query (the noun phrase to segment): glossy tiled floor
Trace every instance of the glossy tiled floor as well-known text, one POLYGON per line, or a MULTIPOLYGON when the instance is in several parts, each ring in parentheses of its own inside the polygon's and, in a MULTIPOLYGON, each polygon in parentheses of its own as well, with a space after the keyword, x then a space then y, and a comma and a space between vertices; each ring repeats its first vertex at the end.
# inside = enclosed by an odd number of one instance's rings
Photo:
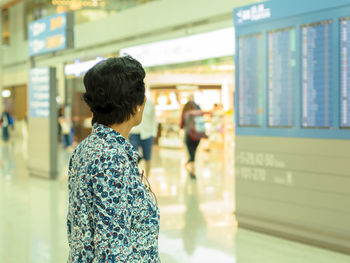
MULTIPOLYGON (((350 256, 345 255, 237 228, 233 217, 234 205, 234 181, 232 143, 228 143, 225 149, 214 149, 209 152, 205 151, 205 144, 201 145, 197 163, 198 177, 196 181, 190 180, 183 167, 186 159, 184 151, 154 148, 154 153, 151 183, 158 198, 161 214, 160 250, 163 263, 178 263, 207 262, 224 263, 228 262, 249 263, 261 262, 274 263, 350 263, 350 256)), ((67 201, 66 169, 69 153, 61 151, 59 160, 61 169, 60 176, 57 180, 51 181, 29 176, 26 170, 26 145, 20 138, 7 143, 0 143, 0 262, 9 263, 35 263, 66 262, 68 251, 65 224, 67 201)))

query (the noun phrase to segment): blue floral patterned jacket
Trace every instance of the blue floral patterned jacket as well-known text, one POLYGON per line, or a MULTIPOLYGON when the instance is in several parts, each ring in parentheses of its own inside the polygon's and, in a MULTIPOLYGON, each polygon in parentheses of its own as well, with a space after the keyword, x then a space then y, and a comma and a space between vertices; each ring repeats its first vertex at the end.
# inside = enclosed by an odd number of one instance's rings
POLYGON ((69 195, 69 203, 67 220, 68 236, 70 250, 68 262, 105 262, 160 262, 158 251, 159 209, 141 181, 137 163, 138 154, 121 134, 101 124, 94 124, 92 132, 75 150, 70 158, 68 183, 69 195))

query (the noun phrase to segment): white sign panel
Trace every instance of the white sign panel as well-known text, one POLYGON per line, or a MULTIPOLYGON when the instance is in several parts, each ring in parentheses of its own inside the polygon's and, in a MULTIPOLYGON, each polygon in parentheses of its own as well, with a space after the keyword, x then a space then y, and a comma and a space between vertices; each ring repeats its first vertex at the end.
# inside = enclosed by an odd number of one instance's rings
POLYGON ((100 56, 94 60, 90 60, 82 62, 79 60, 75 61, 75 63, 71 64, 67 64, 65 67, 65 75, 74 75, 78 77, 82 76, 87 71, 98 63, 106 59, 100 56))
POLYGON ((30 70, 29 77, 29 111, 30 117, 45 117, 45 118, 49 117, 50 109, 50 71, 48 67, 46 68, 35 68, 30 70))
POLYGON ((144 67, 181 63, 207 59, 234 55, 235 47, 235 36, 234 27, 228 28, 201 34, 169 40, 126 48, 120 50, 120 55, 130 55, 141 62, 144 67))
POLYGON ((246 21, 257 21, 263 19, 270 18, 271 16, 271 9, 269 8, 265 8, 264 4, 261 4, 252 6, 248 9, 243 9, 239 10, 236 14, 236 21, 240 24, 246 21))

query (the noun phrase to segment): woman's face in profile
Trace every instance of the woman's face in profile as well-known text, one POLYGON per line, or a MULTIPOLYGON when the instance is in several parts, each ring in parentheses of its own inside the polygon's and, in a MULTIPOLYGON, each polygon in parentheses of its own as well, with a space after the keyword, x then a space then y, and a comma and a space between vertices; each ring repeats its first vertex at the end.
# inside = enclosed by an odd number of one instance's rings
POLYGON ((147 99, 145 95, 142 105, 138 106, 136 112, 135 116, 134 114, 135 120, 135 126, 139 125, 141 123, 144 109, 145 105, 147 99), (141 110, 138 110, 139 109, 141 110))

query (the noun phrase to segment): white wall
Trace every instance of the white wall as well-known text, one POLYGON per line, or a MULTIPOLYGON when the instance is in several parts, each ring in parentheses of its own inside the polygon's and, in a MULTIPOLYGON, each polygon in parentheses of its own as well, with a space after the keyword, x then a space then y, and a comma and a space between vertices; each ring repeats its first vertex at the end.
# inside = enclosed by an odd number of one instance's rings
MULTIPOLYGON (((71 50, 62 51, 37 57, 35 59, 38 66, 54 65, 58 63, 67 62, 80 58, 92 57, 118 51, 121 48, 168 39, 225 28, 233 25, 232 16, 233 7, 235 7, 261 1, 259 0, 159 0, 130 9, 124 11, 93 22, 77 25, 74 29, 75 48, 71 50)), ((24 33, 23 22, 23 4, 19 3, 12 7, 10 12, 11 38, 11 44, 5 49, 3 61, 6 84, 11 84, 11 81, 26 83, 27 78, 23 78, 27 73, 17 75, 16 80, 12 77, 6 77, 7 73, 12 76, 19 70, 24 70, 28 71, 29 61, 27 42, 23 40, 24 33)))
MULTIPOLYGON (((1 94, 3 90, 3 84, 2 86, 3 80, 3 70, 1 60, 2 62, 3 54, 3 49, 1 45, 0 46, 0 96, 2 96, 1 94)), ((0 104, 0 112, 2 112, 3 103, 1 103, 0 104)), ((0 97, 0 102, 1 102, 1 98, 0 97)))
POLYGON ((10 39, 10 43, 11 45, 15 45, 16 43, 20 43, 24 41, 24 14, 25 10, 23 1, 13 6, 16 8, 10 8, 9 12, 9 16, 12 18, 16 18, 14 19, 10 19, 10 24, 9 22, 11 38, 10 39))
MULTIPOLYGON (((92 23, 79 25, 75 27, 76 47, 79 48, 105 43, 109 41, 119 39, 124 40, 138 36, 142 38, 147 37, 147 35, 156 33, 161 34, 170 31, 175 31, 176 27, 188 25, 189 28, 193 27, 191 24, 200 22, 206 20, 211 19, 219 21, 224 21, 229 25, 233 25, 232 18, 232 11, 235 6, 248 3, 253 1, 216 0, 218 1, 204 0, 163 0, 157 1, 131 9, 126 10, 120 13, 92 23), (91 35, 92 31, 94 35, 91 35)), ((186 30, 182 30, 183 35, 187 34, 186 30)), ((215 23, 208 21, 207 24, 215 23)))

